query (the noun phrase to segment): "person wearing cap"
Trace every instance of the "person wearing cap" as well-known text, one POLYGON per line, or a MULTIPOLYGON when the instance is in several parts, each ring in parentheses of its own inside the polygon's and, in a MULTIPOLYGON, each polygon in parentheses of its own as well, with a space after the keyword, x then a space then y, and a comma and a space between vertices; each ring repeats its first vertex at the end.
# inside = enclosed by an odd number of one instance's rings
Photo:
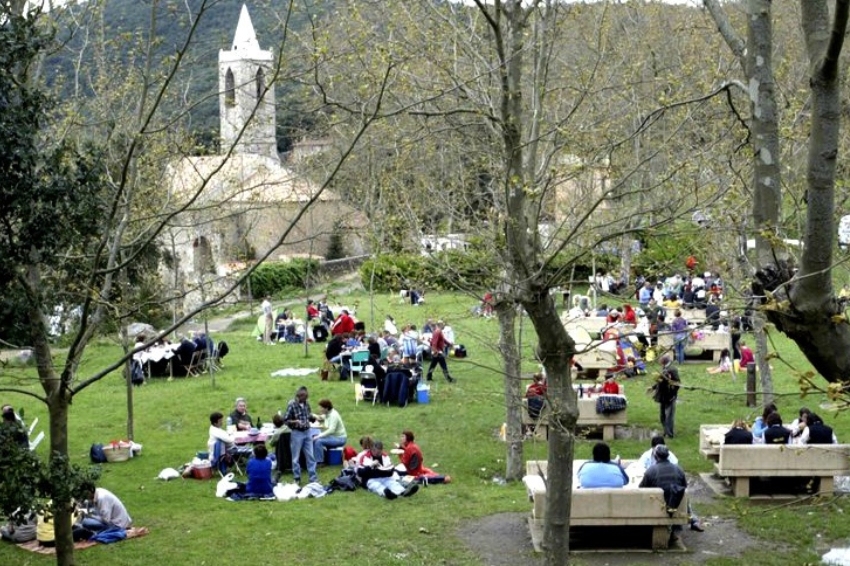
MULTIPOLYGON (((654 458, 657 462, 647 469, 638 487, 643 488, 661 488, 664 493, 665 501, 669 509, 677 509, 682 500, 687 486, 687 481, 684 471, 677 465, 669 461, 669 450, 665 444, 659 444, 654 449, 654 458)), ((670 548, 685 549, 681 539, 682 525, 672 525, 669 543, 670 548)))
POLYGON ((672 363, 672 358, 666 353, 661 359, 662 371, 657 381, 651 388, 654 392, 654 399, 659 405, 659 410, 660 422, 664 431, 664 436, 670 438, 674 437, 675 430, 675 412, 678 392, 681 382, 677 368, 672 363))

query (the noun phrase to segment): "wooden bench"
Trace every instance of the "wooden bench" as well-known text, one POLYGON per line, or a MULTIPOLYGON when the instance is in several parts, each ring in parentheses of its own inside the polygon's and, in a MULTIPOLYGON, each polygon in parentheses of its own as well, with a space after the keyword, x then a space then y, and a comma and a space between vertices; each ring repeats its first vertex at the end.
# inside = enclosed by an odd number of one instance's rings
POLYGON ((850 471, 850 445, 841 444, 833 445, 755 445, 722 445, 719 449, 719 461, 714 465, 716 474, 729 479, 735 497, 750 497, 750 479, 754 477, 778 478, 795 477, 811 477, 820 479, 819 492, 826 493, 832 492, 834 488, 834 475, 848 475, 850 471))
MULTIPOLYGON (((698 348, 704 351, 708 351, 712 352, 713 361, 720 362, 720 354, 723 349, 731 349, 731 335, 728 333, 724 333, 708 331, 699 331, 702 337, 701 339, 694 341, 688 341, 687 349, 698 348)), ((671 350, 674 346, 674 337, 672 332, 667 332, 658 334, 658 345, 662 348, 671 350)))
MULTIPOLYGON (((655 550, 668 548, 671 525, 686 525, 689 520, 687 512, 687 494, 676 511, 672 516, 667 513, 662 488, 638 488, 636 483, 631 483, 623 488, 573 489, 571 501, 570 527, 651 527, 651 547, 655 550)), ((546 485, 547 461, 528 461, 526 465, 526 475, 523 479, 530 500, 533 504, 529 525, 533 543, 536 551, 541 551, 544 519, 546 510, 546 485)), ((578 485, 577 472, 584 460, 576 460, 573 464, 573 485, 578 485)))
MULTIPOLYGON (((615 439, 615 427, 619 425, 623 426, 627 424, 627 409, 613 413, 601 414, 596 412, 597 396, 577 399, 579 412, 576 426, 584 428, 594 428, 602 430, 603 440, 609 441, 615 439)), ((538 419, 533 419, 528 412, 527 399, 523 399, 522 420, 523 425, 535 425, 535 435, 544 438, 548 437, 548 415, 549 411, 548 404, 545 404, 538 419)))

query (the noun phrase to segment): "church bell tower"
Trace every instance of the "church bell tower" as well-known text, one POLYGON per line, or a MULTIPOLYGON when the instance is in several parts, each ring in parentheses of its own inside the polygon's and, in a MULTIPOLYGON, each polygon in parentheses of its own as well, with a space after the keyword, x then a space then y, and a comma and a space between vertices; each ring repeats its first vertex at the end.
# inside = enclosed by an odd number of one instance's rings
POLYGON ((263 155, 279 161, 276 139, 275 104, 274 86, 272 82, 274 57, 271 51, 261 49, 246 5, 243 4, 231 50, 220 50, 219 57, 220 129, 222 154, 233 148, 234 153, 263 155))

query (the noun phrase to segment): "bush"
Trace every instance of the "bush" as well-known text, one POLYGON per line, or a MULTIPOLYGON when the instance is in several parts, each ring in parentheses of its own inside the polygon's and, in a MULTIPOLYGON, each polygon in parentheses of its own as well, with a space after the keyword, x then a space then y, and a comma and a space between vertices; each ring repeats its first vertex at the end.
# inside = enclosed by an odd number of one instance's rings
POLYGON ((251 294, 255 297, 273 296, 285 291, 293 289, 303 289, 310 286, 312 278, 318 272, 318 260, 294 259, 287 262, 262 263, 249 277, 251 294))
POLYGON ((377 256, 366 261, 360 269, 361 280, 364 287, 369 290, 374 270, 374 291, 396 291, 401 289, 422 288, 430 290, 484 289, 491 288, 498 279, 497 264, 484 252, 474 251, 448 250, 431 254, 427 256, 419 254, 398 254, 377 256))

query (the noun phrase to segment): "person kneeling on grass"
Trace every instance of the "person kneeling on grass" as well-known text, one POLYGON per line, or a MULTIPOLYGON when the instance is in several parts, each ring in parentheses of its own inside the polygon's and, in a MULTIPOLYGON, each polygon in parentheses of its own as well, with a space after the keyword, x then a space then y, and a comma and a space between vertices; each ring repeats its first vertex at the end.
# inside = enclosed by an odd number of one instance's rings
POLYGON ((96 533, 110 528, 117 527, 125 530, 131 528, 132 520, 123 503, 111 492, 103 488, 96 488, 92 482, 85 482, 80 490, 91 503, 90 512, 82 521, 82 526, 88 530, 96 533))
POLYGON ((400 497, 408 497, 414 495, 420 487, 417 483, 412 483, 406 487, 399 481, 389 456, 383 450, 383 443, 378 440, 374 440, 369 452, 360 459, 356 472, 359 480, 370 491, 377 495, 391 500, 400 497))
POLYGON ((414 477, 416 481, 420 483, 432 484, 451 483, 451 476, 447 475, 441 475, 428 468, 423 465, 424 458, 421 450, 418 445, 414 442, 415 438, 414 433, 409 430, 404 430, 401 435, 401 442, 391 451, 399 456, 401 464, 405 467, 407 475, 414 477))

